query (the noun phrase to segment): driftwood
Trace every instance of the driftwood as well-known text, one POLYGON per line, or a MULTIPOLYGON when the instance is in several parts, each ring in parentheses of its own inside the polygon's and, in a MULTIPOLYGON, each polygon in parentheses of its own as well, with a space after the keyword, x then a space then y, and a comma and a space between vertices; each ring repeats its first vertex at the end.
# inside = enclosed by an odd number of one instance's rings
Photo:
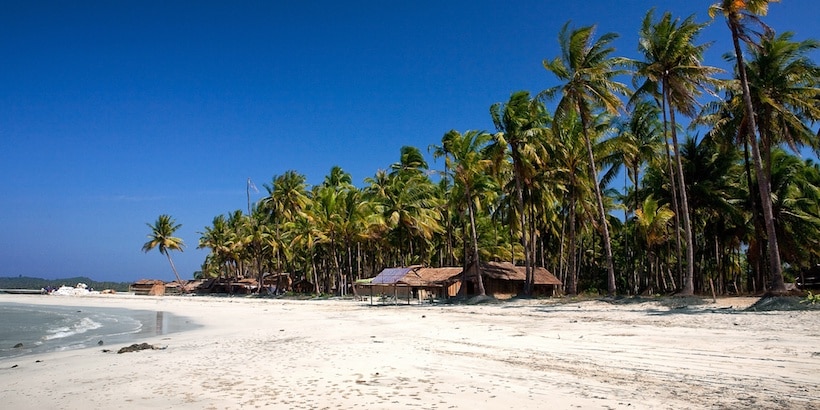
POLYGON ((150 344, 146 343, 139 344, 133 344, 129 346, 119 349, 117 353, 120 354, 130 352, 134 352, 144 350, 164 350, 166 347, 156 347, 150 344))

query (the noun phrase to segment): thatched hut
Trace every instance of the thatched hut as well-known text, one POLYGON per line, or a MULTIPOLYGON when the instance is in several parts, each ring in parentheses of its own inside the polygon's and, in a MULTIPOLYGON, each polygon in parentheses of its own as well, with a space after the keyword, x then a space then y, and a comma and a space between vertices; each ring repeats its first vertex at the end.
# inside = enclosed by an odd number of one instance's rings
POLYGON ((133 283, 129 286, 129 291, 137 295, 160 296, 165 294, 166 287, 164 282, 160 280, 143 279, 137 281, 133 283))
MULTIPOLYGON (((517 296, 523 293, 526 276, 526 267, 518 266, 508 262, 487 262, 481 264, 482 277, 486 294, 499 299, 506 299, 517 296)), ((562 284, 560 280, 543 267, 532 267, 534 281, 533 296, 554 296, 562 284)), ((475 294, 475 264, 468 266, 468 273, 467 294, 475 294)))
POLYGON ((434 268, 419 266, 386 268, 375 277, 367 280, 358 281, 355 285, 360 295, 367 295, 371 297, 371 301, 375 298, 394 301, 403 300, 410 301, 411 299, 424 300, 446 298, 455 296, 460 288, 460 276, 463 269, 450 267, 434 268))

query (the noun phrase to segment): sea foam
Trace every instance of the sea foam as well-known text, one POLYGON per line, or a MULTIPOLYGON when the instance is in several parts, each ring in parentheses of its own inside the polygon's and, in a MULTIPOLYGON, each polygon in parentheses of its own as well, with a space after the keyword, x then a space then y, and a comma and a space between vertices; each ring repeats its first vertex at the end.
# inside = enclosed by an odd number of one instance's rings
POLYGON ((83 317, 77 322, 69 326, 65 326, 47 330, 48 334, 42 338, 45 340, 50 340, 68 337, 84 333, 102 327, 102 324, 87 317, 83 317))

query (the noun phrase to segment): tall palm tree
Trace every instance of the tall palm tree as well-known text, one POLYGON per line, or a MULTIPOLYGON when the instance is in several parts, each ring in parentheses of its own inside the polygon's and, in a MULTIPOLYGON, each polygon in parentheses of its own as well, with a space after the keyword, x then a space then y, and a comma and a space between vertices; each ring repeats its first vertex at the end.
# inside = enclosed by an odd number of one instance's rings
MULTIPOLYGON (((269 195, 261 200, 260 207, 267 214, 273 229, 273 233, 279 243, 285 242, 282 237, 284 225, 292 221, 308 201, 305 176, 293 170, 288 170, 284 174, 274 177, 270 185, 266 184, 264 186, 269 195)), ((276 269, 282 270, 282 255, 288 247, 282 247, 275 253, 276 269)))
MULTIPOLYGON (((625 215, 625 221, 630 222, 629 214, 640 208, 642 200, 640 187, 641 179, 641 172, 646 163, 659 160, 665 145, 662 125, 660 119, 660 108, 653 102, 646 100, 639 100, 633 103, 633 109, 616 127, 617 136, 613 138, 615 147, 617 165, 622 165, 626 171, 626 175, 632 183, 632 191, 624 196, 625 215)), ((628 262, 632 275, 633 292, 637 292, 638 277, 639 271, 634 265, 637 248, 628 238, 624 238, 624 245, 628 262)), ((628 234, 629 230, 623 231, 628 234)))
MULTIPOLYGON (((752 100, 746 68, 740 44, 741 39, 748 44, 755 44, 751 24, 762 25, 758 16, 763 16, 767 14, 769 4, 780 0, 722 0, 709 8, 709 15, 713 18, 718 12, 722 12, 729 28, 731 33, 741 87, 746 120, 747 134, 751 148, 755 171, 758 181, 758 186, 768 242, 771 285, 771 291, 777 293, 784 293, 786 290, 783 278, 781 261, 772 206, 771 189, 769 178, 765 175, 762 157, 756 134, 758 128, 755 117, 756 113, 752 100)), ((763 25, 766 32, 770 35, 770 30, 763 25)))
POLYGON ((548 146, 550 162, 556 173, 553 182, 562 186, 566 192, 563 206, 566 210, 565 223, 567 234, 567 254, 569 258, 565 283, 567 294, 572 295, 578 294, 577 227, 579 223, 578 215, 583 213, 578 211, 578 204, 594 189, 590 186, 596 183, 589 175, 588 160, 585 143, 582 136, 581 123, 576 112, 570 111, 564 115, 555 119, 553 130, 548 146))
POLYGON ((149 240, 143 245, 142 250, 147 253, 157 247, 160 253, 166 256, 176 277, 178 283, 183 284, 169 252, 174 250, 183 251, 184 243, 182 239, 172 235, 181 227, 181 224, 177 224, 173 218, 166 214, 162 214, 157 219, 153 225, 149 223, 145 224, 152 230, 148 236, 149 240))
POLYGON ((219 215, 214 217, 211 226, 205 227, 205 231, 200 233, 201 236, 199 240, 198 249, 205 248, 210 248, 213 261, 217 263, 220 268, 222 275, 227 278, 229 275, 229 264, 233 262, 231 247, 232 249, 234 239, 229 228, 227 220, 224 215, 219 215))
MULTIPOLYGON (((462 134, 452 129, 442 137, 442 150, 449 155, 444 158, 448 168, 453 170, 454 186, 462 193, 452 198, 460 197, 456 201, 461 202, 465 205, 469 221, 472 246, 472 263, 475 268, 476 279, 479 295, 486 295, 483 281, 480 262, 479 242, 476 224, 476 208, 480 209, 488 194, 494 187, 492 178, 486 171, 491 164, 491 160, 487 158, 483 151, 487 148, 493 138, 489 133, 471 130, 462 134)), ((464 267, 466 276, 467 260, 467 255, 464 255, 464 267)))
POLYGON ((669 113, 669 125, 668 130, 672 140, 672 147, 674 154, 686 248, 686 268, 681 295, 691 295, 694 291, 694 243, 687 191, 677 135, 676 111, 693 118, 696 113, 697 99, 708 86, 714 82, 712 75, 720 71, 716 68, 701 65, 702 55, 708 45, 696 45, 692 43, 706 25, 695 23, 693 15, 682 21, 672 18, 671 13, 667 12, 656 22, 653 21, 654 10, 650 10, 645 16, 640 30, 639 49, 644 56, 644 61, 635 61, 636 71, 636 79, 645 79, 636 94, 649 94, 654 97, 660 96, 663 113, 669 113))
POLYGON ((490 113, 497 131, 494 137, 498 146, 509 146, 513 169, 513 178, 515 185, 515 209, 519 217, 521 239, 521 243, 524 249, 525 269, 526 275, 524 293, 528 295, 532 293, 533 279, 532 275, 534 262, 530 247, 528 226, 525 215, 524 192, 528 187, 534 172, 526 163, 528 156, 524 153, 532 148, 532 144, 537 134, 542 132, 548 120, 546 110, 541 102, 530 98, 529 92, 521 91, 512 94, 508 102, 504 105, 497 103, 490 106, 490 113))
MULTIPOLYGON (((590 176, 597 177, 598 173, 590 131, 594 110, 599 108, 614 115, 624 105, 617 94, 628 95, 628 89, 614 78, 625 73, 622 68, 625 62, 622 58, 610 57, 614 50, 611 44, 619 35, 612 33, 606 33, 594 41, 595 26, 587 26, 576 29, 570 29, 570 22, 566 22, 558 35, 561 55, 551 60, 543 60, 544 68, 564 83, 541 92, 544 97, 551 98, 560 93, 561 97, 556 110, 556 118, 568 111, 578 112, 587 151, 590 176)), ((603 239, 606 257, 608 295, 613 295, 617 292, 610 235, 601 187, 595 182, 594 189, 596 198, 600 229, 603 239)))
POLYGON ((773 148, 785 142, 795 153, 803 146, 808 146, 820 153, 820 141, 810 125, 820 119, 820 89, 818 83, 820 76, 820 68, 811 59, 809 54, 820 47, 818 40, 792 41, 793 33, 787 32, 777 36, 762 38, 759 46, 749 48, 750 58, 746 68, 752 100, 756 109, 760 135, 760 148, 766 174, 771 176, 771 165, 770 156, 773 148))

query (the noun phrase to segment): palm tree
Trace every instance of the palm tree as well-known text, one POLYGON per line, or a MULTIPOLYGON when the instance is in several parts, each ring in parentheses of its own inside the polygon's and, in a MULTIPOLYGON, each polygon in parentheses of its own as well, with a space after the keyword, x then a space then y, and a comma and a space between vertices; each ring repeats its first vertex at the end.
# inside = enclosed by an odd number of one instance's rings
POLYGON ((182 239, 172 235, 181 227, 181 224, 176 224, 174 219, 166 214, 161 214, 153 224, 147 223, 152 232, 148 235, 149 241, 143 245, 142 250, 147 253, 157 247, 160 253, 166 256, 176 277, 178 283, 183 284, 170 255, 170 251, 174 250, 183 251, 184 243, 182 239))
POLYGON ((775 213, 783 261, 794 267, 810 268, 820 252, 820 192, 820 168, 810 160, 801 161, 798 157, 791 155, 780 149, 775 149, 772 153, 772 171, 771 180, 774 200, 773 209, 775 213))
MULTIPOLYGON (((658 160, 665 145, 662 126, 659 118, 660 108, 652 102, 645 100, 639 100, 633 103, 633 109, 624 120, 617 125, 617 136, 610 141, 614 140, 617 163, 625 168, 627 176, 632 183, 631 200, 629 191, 624 197, 625 215, 625 221, 629 221, 630 210, 633 212, 639 208, 642 201, 640 188, 641 178, 641 171, 646 163, 658 160)), ((636 286, 639 282, 638 270, 634 269, 635 249, 626 237, 624 243, 627 258, 632 275, 633 292, 637 292, 636 286)))
POLYGON ((513 94, 505 105, 497 103, 491 106, 490 111, 494 124, 498 132, 494 137, 499 146, 509 146, 512 159, 513 171, 513 179, 515 183, 515 210, 519 217, 521 240, 524 252, 526 278, 524 291, 527 295, 531 294, 533 281, 532 275, 533 259, 529 243, 528 226, 525 215, 524 190, 529 188, 530 182, 534 172, 526 163, 527 155, 523 152, 532 149, 532 143, 538 133, 543 132, 543 126, 547 124, 548 118, 545 108, 540 101, 531 99, 529 92, 520 91, 513 94))
POLYGON ((227 220, 224 215, 219 215, 214 218, 210 227, 205 227, 205 231, 200 233, 201 237, 197 249, 206 248, 211 248, 210 253, 214 262, 220 267, 224 277, 228 277, 229 264, 233 261, 231 249, 233 244, 234 239, 229 228, 227 220))
MULTIPOLYGON (((750 143, 755 171, 758 181, 758 186, 768 242, 771 285, 771 292, 782 293, 786 291, 783 275, 772 204, 770 180, 765 173, 759 145, 755 136, 758 129, 755 116, 755 109, 752 101, 749 83, 740 43, 741 39, 748 44, 755 44, 752 38, 753 33, 750 27, 745 22, 749 21, 763 25, 758 17, 767 14, 769 4, 780 0, 722 0, 709 8, 709 14, 713 19, 718 11, 722 12, 731 32, 734 50, 741 87, 746 120, 747 134, 750 143)), ((770 30, 764 24, 767 34, 770 30)))
POLYGON ((582 135, 581 123, 576 112, 570 111, 563 116, 555 119, 554 125, 548 145, 550 162, 556 174, 552 183, 560 184, 566 192, 563 206, 566 210, 565 225, 568 232, 566 252, 569 258, 565 283, 567 295, 577 295, 578 287, 577 238, 578 215, 584 212, 578 212, 578 205, 592 189, 591 185, 596 183, 588 174, 588 158, 582 135))
POLYGON ((654 10, 650 10, 644 18, 640 32, 639 49, 644 56, 644 61, 636 61, 636 79, 646 79, 635 94, 649 94, 655 97, 660 96, 664 117, 669 114, 669 130, 675 159, 677 182, 679 190, 682 219, 686 244, 686 271, 681 295, 691 295, 694 291, 694 244, 687 191, 677 135, 676 111, 691 117, 695 116, 696 100, 705 88, 715 81, 710 77, 720 69, 701 65, 702 55, 708 45, 696 45, 692 43, 705 25, 695 23, 693 15, 682 21, 678 19, 672 20, 671 13, 667 12, 657 22, 653 22, 654 10))
MULTIPOLYGON (((624 84, 617 82, 614 78, 626 72, 620 68, 626 61, 622 59, 610 57, 614 49, 609 44, 619 36, 614 33, 607 33, 593 41, 595 26, 588 26, 570 30, 570 22, 566 22, 559 34, 560 56, 552 60, 543 60, 543 66, 564 84, 542 91, 543 97, 552 98, 560 92, 561 96, 556 111, 556 118, 569 111, 578 112, 588 156, 588 164, 590 175, 596 178, 598 174, 590 131, 594 108, 600 108, 614 115, 623 105, 617 94, 627 95, 628 91, 624 84)), ((609 228, 601 188, 596 182, 594 188, 596 197, 600 231, 603 237, 606 256, 608 294, 612 296, 617 292, 609 228)))
MULTIPOLYGON (((482 151, 487 149, 493 138, 489 133, 471 130, 462 134, 452 129, 442 137, 442 149, 447 154, 445 161, 448 168, 453 170, 453 174, 455 186, 462 194, 451 197, 456 202, 463 201, 469 218, 472 247, 472 263, 475 268, 476 277, 479 295, 486 295, 483 281, 480 262, 479 243, 476 225, 476 208, 481 208, 482 199, 487 200, 486 196, 494 188, 492 179, 486 171, 491 162, 482 151)), ((466 269, 469 264, 465 253, 463 266, 466 276, 466 269)))
POLYGON ((649 256, 649 277, 655 277, 653 282, 657 285, 664 281, 656 253, 656 249, 668 240, 669 224, 674 215, 673 211, 669 209, 669 204, 660 205, 650 194, 643 202, 642 207, 636 210, 636 220, 638 229, 641 234, 649 256))
POLYGON ((752 101, 757 110, 757 119, 760 135, 760 149, 766 175, 771 176, 771 162, 770 158, 772 149, 784 142, 796 153, 801 146, 809 146, 819 152, 820 148, 817 136, 808 124, 820 120, 820 89, 817 82, 820 77, 820 68, 810 59, 809 54, 820 47, 820 42, 811 39, 799 42, 792 41, 793 33, 787 32, 775 37, 763 37, 759 46, 749 48, 751 57, 746 67, 752 101))
MULTIPOLYGON (((305 176, 293 170, 288 170, 284 174, 274 177, 270 185, 264 184, 268 196, 262 199, 260 205, 263 211, 267 213, 273 228, 273 232, 278 242, 283 243, 283 226, 294 219, 308 201, 305 176)), ((282 246, 275 254, 276 270, 282 270, 282 255, 287 248, 282 246)))

